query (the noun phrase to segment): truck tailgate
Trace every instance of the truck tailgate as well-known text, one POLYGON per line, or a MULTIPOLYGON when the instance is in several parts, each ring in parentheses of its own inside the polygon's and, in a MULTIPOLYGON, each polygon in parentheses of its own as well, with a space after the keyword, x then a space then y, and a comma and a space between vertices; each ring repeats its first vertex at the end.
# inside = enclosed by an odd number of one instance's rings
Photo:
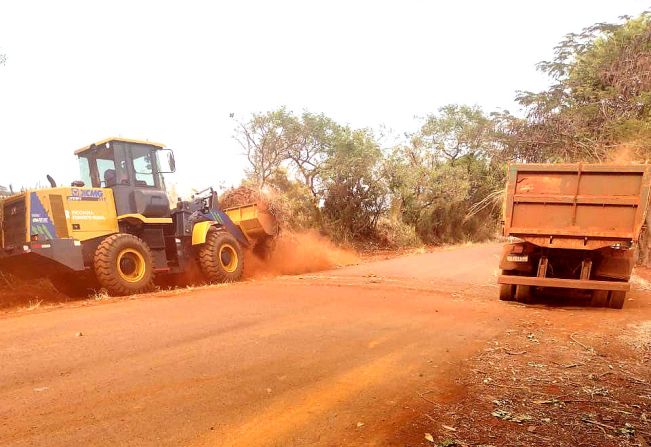
POLYGON ((574 240, 573 244, 580 240, 600 239, 603 244, 625 240, 637 240, 644 222, 649 194, 649 168, 642 165, 589 164, 515 164, 509 166, 505 205, 504 235, 536 239, 560 237, 566 240, 574 240))

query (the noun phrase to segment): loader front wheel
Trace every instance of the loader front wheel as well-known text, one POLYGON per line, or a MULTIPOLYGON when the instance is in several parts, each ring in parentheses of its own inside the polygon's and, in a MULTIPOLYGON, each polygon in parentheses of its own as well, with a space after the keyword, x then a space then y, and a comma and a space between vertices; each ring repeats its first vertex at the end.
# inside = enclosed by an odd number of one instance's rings
POLYGON ((108 237, 102 241, 95 252, 94 263, 95 272, 99 283, 104 288, 112 295, 128 295, 145 292, 151 290, 153 283, 153 264, 151 252, 146 244, 138 237, 128 234, 116 234, 108 237))
POLYGON ((243 254, 240 246, 237 241, 231 234, 213 227, 209 229, 205 244, 199 249, 199 264, 204 275, 209 282, 223 283, 224 282, 233 282, 239 280, 242 275, 243 269, 243 254))

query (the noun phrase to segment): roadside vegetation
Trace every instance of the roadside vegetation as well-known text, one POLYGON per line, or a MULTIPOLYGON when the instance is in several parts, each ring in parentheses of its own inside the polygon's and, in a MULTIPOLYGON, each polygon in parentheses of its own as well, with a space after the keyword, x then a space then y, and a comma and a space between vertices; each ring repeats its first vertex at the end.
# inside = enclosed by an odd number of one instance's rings
POLYGON ((276 205, 293 218, 284 223, 294 230, 316 229, 337 241, 369 246, 403 247, 430 244, 485 240, 495 235, 500 222, 502 193, 507 162, 593 162, 622 161, 647 162, 651 153, 651 16, 645 13, 635 18, 625 17, 618 23, 600 23, 568 36, 555 48, 555 57, 537 66, 553 80, 550 88, 541 92, 518 92, 516 98, 523 112, 517 116, 507 111, 487 112, 473 105, 447 104, 420 120, 417 132, 405 133, 396 143, 386 144, 386 137, 369 129, 357 129, 337 122, 323 114, 308 112, 296 113, 285 108, 255 114, 237 123, 235 135, 250 163, 245 186, 270 192, 276 205))

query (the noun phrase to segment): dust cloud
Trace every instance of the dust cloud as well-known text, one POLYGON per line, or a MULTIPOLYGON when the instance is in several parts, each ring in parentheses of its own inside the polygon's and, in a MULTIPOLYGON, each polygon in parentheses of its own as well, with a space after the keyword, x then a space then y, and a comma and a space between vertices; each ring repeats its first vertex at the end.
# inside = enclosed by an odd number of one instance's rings
POLYGON ((637 154, 638 149, 638 145, 633 142, 618 144, 610 154, 608 161, 614 163, 620 163, 624 164, 629 163, 639 162, 637 154))
POLYGON ((354 251, 336 246, 332 241, 315 231, 308 231, 299 233, 292 233, 284 232, 277 238, 275 247, 266 260, 262 259, 248 252, 245 257, 244 278, 262 278, 275 276, 307 273, 325 270, 341 266, 359 263, 359 257, 354 251))

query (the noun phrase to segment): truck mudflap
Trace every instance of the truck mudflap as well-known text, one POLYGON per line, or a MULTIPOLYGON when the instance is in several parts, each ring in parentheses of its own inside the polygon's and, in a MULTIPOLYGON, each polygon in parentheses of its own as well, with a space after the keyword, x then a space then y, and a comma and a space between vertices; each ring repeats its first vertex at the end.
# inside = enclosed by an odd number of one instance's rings
POLYGON ((544 277, 534 277, 510 275, 500 275, 497 280, 498 284, 502 284, 521 285, 539 287, 567 288, 574 289, 597 290, 630 291, 630 285, 628 282, 618 281, 587 280, 575 279, 552 278, 544 277))
POLYGON ((39 277, 46 276, 49 271, 85 271, 81 242, 73 239, 54 239, 45 241, 27 242, 10 250, 0 250, 0 269, 24 278, 39 277))

